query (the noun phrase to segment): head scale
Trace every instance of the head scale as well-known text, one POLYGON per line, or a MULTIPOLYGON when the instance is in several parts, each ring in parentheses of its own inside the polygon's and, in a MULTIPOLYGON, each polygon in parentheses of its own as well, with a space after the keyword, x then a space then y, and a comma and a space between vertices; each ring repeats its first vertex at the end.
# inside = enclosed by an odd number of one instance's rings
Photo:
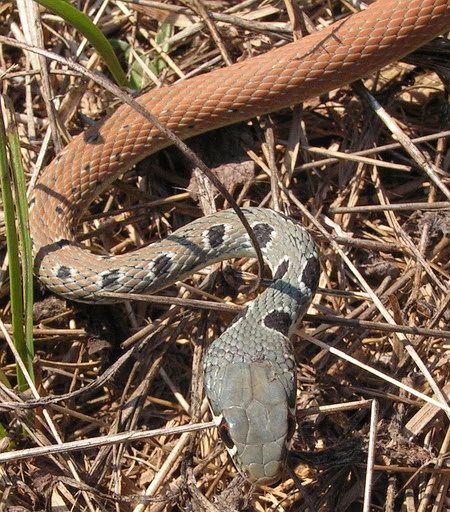
POLYGON ((283 375, 283 380, 276 375, 272 364, 264 360, 259 362, 241 363, 230 363, 219 370, 221 374, 220 385, 208 393, 212 410, 219 428, 220 435, 238 470, 253 483, 264 484, 273 483, 279 479, 287 456, 288 444, 295 429, 295 419, 292 409, 296 393, 286 389, 286 381, 295 384, 295 376, 283 375))

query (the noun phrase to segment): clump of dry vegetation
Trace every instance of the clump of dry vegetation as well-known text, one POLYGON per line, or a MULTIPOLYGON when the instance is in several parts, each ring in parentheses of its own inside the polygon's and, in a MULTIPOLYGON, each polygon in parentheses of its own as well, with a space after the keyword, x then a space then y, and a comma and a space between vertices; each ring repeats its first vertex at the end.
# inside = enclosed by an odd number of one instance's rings
MULTIPOLYGON (((4 429, 1 489, 4 510, 151 510, 360 511, 369 510, 435 512, 448 510, 450 430, 448 417, 440 405, 450 393, 449 262, 450 251, 448 109, 448 47, 445 40, 364 80, 285 111, 195 139, 191 145, 227 187, 240 206, 259 205, 278 209, 304 222, 321 247, 322 275, 318 292, 294 343, 299 370, 298 425, 288 470, 277 486, 252 489, 238 477, 213 427, 195 432, 190 425, 210 421, 202 389, 201 363, 203 348, 228 325, 239 306, 251 299, 242 283, 252 283, 256 262, 238 261, 231 267, 214 266, 163 292, 167 299, 94 307, 63 301, 36 285, 35 304, 36 383, 40 398, 30 410, 23 406, 33 398, 1 385, 1 422, 4 429), (129 431, 161 429, 151 437, 127 439, 129 431), (57 443, 52 428, 74 450, 51 451, 57 443), (39 456, 20 451, 42 446, 39 456), (190 299, 202 299, 204 309, 190 299), (385 109, 376 111, 375 100, 385 109)), ((166 2, 112 0, 76 2, 114 43, 134 85, 146 89, 172 83, 262 53, 291 39, 293 24, 296 33, 326 26, 357 8, 357 1, 310 0, 302 12, 291 3, 271 0, 166 2)), ((229 206, 176 151, 169 149, 138 164, 95 201, 80 223, 79 236, 91 250, 119 254, 159 239, 211 209, 229 206)), ((47 60, 48 74, 37 56, 1 41, 2 92, 15 104, 21 139, 23 161, 31 183, 68 141, 116 108, 118 102, 110 93, 62 64, 47 60)), ((101 60, 75 29, 47 11, 33 12, 28 3, 5 0, 0 6, 0 35, 38 45, 40 31, 45 49, 108 74, 101 60), (38 21, 37 35, 26 24, 27 12, 38 21)), ((4 227, 0 226, 2 274, 0 316, 8 331, 10 312, 4 227)), ((15 359, 4 340, 0 359, 5 377, 15 385, 15 359)))

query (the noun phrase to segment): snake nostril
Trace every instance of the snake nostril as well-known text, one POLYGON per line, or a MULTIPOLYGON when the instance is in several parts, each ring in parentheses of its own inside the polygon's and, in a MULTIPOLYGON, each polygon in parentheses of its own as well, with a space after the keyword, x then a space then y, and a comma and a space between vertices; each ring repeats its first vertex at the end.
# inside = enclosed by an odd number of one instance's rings
POLYGON ((229 429, 230 429, 229 424, 225 419, 226 418, 222 418, 221 422, 218 428, 219 434, 226 447, 231 450, 235 446, 230 434, 229 429))

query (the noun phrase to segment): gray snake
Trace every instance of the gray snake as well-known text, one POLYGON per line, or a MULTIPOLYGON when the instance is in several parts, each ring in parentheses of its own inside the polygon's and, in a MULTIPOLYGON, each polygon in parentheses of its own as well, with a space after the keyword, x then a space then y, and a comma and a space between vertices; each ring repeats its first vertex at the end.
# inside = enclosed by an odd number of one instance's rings
MULTIPOLYGON (((101 296, 102 291, 133 292, 154 292, 216 261, 239 256, 252 256, 253 252, 246 233, 232 212, 227 211, 196 221, 177 231, 161 242, 125 255, 111 257, 94 255, 75 242, 76 224, 91 201, 118 176, 140 159, 167 146, 168 142, 158 130, 127 106, 121 106, 110 116, 72 141, 45 170, 35 188, 30 204, 30 224, 34 245, 36 274, 51 290, 72 300, 97 303, 110 301, 101 296)), ((318 256, 312 240, 302 227, 280 214, 266 209, 245 209, 274 277, 273 282, 207 351, 204 363, 206 390, 223 439, 239 469, 253 481, 269 483, 279 476, 291 433, 295 401, 295 366, 288 338, 311 301, 318 279, 318 256)), ((411 51, 450 27, 450 2, 446 0, 378 0, 365 11, 351 16, 318 33, 246 61, 145 94, 138 100, 170 129, 183 138, 286 107, 364 76, 411 51)))

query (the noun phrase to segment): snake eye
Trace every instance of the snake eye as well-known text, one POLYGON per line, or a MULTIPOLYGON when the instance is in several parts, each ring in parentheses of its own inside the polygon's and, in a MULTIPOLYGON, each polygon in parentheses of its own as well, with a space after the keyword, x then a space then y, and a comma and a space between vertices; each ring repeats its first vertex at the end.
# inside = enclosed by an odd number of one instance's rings
POLYGON ((222 440, 227 448, 230 449, 234 448, 234 443, 230 435, 229 430, 229 425, 225 418, 222 418, 220 425, 218 427, 219 434, 222 440))
POLYGON ((289 411, 288 416, 288 425, 287 436, 287 440, 291 440, 295 433, 296 432, 297 424, 295 415, 289 411))

